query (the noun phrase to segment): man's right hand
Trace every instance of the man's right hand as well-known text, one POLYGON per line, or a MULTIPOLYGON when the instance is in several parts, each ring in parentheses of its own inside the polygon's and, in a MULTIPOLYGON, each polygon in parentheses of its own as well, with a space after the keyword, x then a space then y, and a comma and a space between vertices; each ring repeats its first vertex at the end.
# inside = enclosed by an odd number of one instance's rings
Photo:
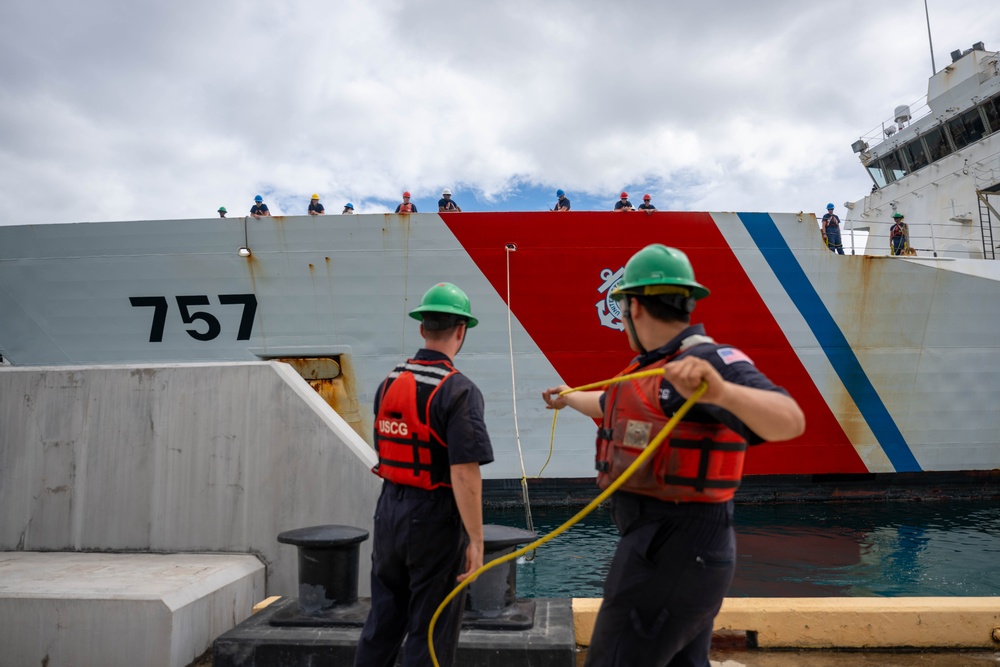
POLYGON ((546 404, 548 409, 553 409, 558 410, 567 406, 568 402, 566 396, 560 396, 561 392, 570 389, 569 385, 562 384, 554 388, 549 388, 542 392, 542 397, 546 404))
POLYGON ((484 546, 482 541, 477 541, 471 540, 466 550, 466 571, 457 577, 457 581, 461 582, 470 576, 483 566, 484 550, 484 546))

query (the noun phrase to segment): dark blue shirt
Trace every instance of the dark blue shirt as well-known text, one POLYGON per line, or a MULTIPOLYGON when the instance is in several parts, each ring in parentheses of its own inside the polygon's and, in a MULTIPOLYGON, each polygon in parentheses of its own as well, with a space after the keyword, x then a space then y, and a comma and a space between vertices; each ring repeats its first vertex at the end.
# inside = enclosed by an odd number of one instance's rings
POLYGON ((317 201, 316 203, 310 202, 308 209, 308 211, 314 211, 318 213, 324 213, 325 210, 322 204, 317 201))
POLYGON ((259 203, 261 204, 256 204, 251 208, 250 213, 251 215, 260 214, 264 214, 270 211, 265 203, 259 203))
POLYGON ((623 200, 620 200, 615 204, 614 209, 619 210, 626 208, 633 208, 631 202, 627 199, 623 200))
MULTIPOLYGON (((677 355, 676 359, 692 356, 707 360, 717 370, 724 380, 743 386, 779 392, 787 395, 787 391, 775 385, 739 350, 730 346, 707 342, 694 345, 677 355)), ((734 414, 718 406, 698 402, 687 414, 685 421, 708 423, 722 423, 743 437, 751 446, 765 441, 745 426, 734 414)), ((684 340, 693 335, 705 335, 703 324, 688 327, 664 346, 636 357, 633 361, 639 364, 638 370, 677 352, 684 340)), ((669 382, 663 379, 660 386, 660 405, 665 415, 671 416, 687 401, 669 382)), ((603 411, 605 394, 601 395, 600 402, 603 411)))
POLYGON ((439 210, 443 208, 445 210, 453 210, 458 208, 458 205, 451 199, 441 198, 438 203, 439 210))
POLYGON ((556 210, 563 208, 570 210, 571 206, 570 200, 566 196, 559 198, 557 203, 556 210))
POLYGON ((651 204, 647 203, 643 202, 645 203, 639 205, 638 208, 640 210, 656 210, 655 206, 651 204))

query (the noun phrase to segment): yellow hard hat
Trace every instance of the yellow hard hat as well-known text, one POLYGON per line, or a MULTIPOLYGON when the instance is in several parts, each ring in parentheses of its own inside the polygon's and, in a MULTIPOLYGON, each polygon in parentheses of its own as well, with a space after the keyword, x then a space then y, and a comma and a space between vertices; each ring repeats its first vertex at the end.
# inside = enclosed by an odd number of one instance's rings
POLYGON ((321 197, 317 194, 312 194, 311 199, 314 200, 319 200, 320 198, 321 197))

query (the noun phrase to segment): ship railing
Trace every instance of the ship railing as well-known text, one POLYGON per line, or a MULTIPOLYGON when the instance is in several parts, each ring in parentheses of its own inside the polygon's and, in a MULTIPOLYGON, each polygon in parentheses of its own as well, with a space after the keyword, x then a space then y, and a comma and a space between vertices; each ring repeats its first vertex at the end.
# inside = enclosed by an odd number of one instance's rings
POLYGON ((927 103, 927 94, 908 105, 909 109, 909 117, 904 121, 899 121, 894 115, 859 138, 865 143, 867 151, 891 138, 894 134, 916 121, 930 114, 931 110, 927 103))
MULTIPOLYGON (((907 246, 916 251, 918 257, 961 259, 965 258, 980 259, 984 258, 982 241, 978 233, 978 226, 964 220, 946 223, 924 223, 916 222, 908 223, 909 234, 907 246)), ((892 222, 864 223, 855 227, 854 221, 847 219, 842 232, 842 239, 846 254, 871 255, 891 255, 891 244, 889 234, 892 222)))

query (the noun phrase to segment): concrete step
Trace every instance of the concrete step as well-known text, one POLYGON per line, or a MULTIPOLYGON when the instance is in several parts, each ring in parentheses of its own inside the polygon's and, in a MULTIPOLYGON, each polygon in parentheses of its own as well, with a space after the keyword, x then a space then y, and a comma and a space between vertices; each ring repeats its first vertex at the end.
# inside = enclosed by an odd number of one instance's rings
POLYGON ((186 667, 210 647, 214 639, 250 616, 254 602, 265 597, 265 567, 256 556, 237 554, 181 554, 53 552, 0 552, 0 651, 0 665, 121 666, 141 664, 153 667, 186 667))

